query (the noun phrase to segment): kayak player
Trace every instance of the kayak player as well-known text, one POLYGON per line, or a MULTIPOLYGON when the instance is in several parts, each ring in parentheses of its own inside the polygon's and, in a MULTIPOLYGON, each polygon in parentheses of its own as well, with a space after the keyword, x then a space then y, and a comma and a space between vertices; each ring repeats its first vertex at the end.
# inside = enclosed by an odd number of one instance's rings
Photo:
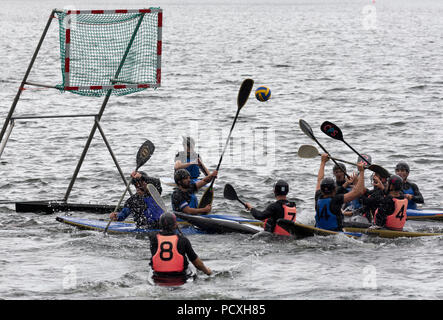
POLYGON ((315 197, 315 207, 316 213, 315 218, 316 222, 315 226, 318 228, 335 231, 342 231, 343 225, 343 214, 341 209, 343 204, 351 201, 361 196, 364 192, 364 173, 365 167, 361 161, 358 165, 358 169, 359 173, 356 185, 348 192, 344 194, 342 193, 338 194, 336 184, 333 178, 328 177, 324 178, 324 170, 326 163, 329 159, 328 154, 322 154, 320 167, 318 173, 315 197))
POLYGON ((208 275, 212 273, 211 269, 205 266, 205 265, 194 251, 192 246, 188 238, 181 234, 176 234, 177 224, 175 214, 166 212, 159 219, 160 232, 153 232, 149 234, 151 256, 150 265, 153 271, 153 278, 158 283, 183 284, 188 277, 192 275, 192 271, 188 268, 189 260, 199 270, 208 275))
MULTIPOLYGON (((361 210, 362 206, 362 197, 359 197, 347 203, 343 206, 343 210, 346 211, 346 216, 354 215, 354 212, 358 214, 361 210)), ((341 186, 344 188, 338 188, 336 193, 345 193, 351 191, 352 187, 356 182, 358 177, 358 173, 353 173, 350 180, 346 179, 344 184, 341 186)), ((357 164, 362 163, 367 167, 372 160, 372 156, 363 153, 361 158, 359 155, 357 158, 357 164)))
POLYGON ((194 151, 195 145, 194 139, 191 137, 183 137, 183 144, 184 150, 177 153, 175 157, 175 161, 174 170, 176 171, 180 169, 186 169, 190 173, 192 181, 197 182, 200 175, 200 170, 202 170, 205 176, 209 175, 209 171, 203 163, 199 154, 194 151))
POLYGON ((379 174, 374 172, 371 176, 371 181, 373 188, 370 190, 366 188, 365 194, 360 198, 362 206, 358 209, 353 212, 354 215, 362 216, 366 218, 370 222, 372 222, 375 212, 382 200, 385 196, 385 190, 387 190, 387 178, 382 178, 379 174))
POLYGON ((212 179, 217 177, 217 171, 213 171, 212 173, 200 180, 196 182, 191 181, 191 177, 189 172, 184 169, 180 169, 175 172, 174 177, 175 182, 177 186, 174 190, 171 197, 172 207, 174 211, 181 212, 188 214, 198 215, 199 214, 205 214, 211 212, 211 205, 209 204, 203 208, 198 208, 198 202, 197 197, 195 193, 202 187, 208 183, 212 181, 212 179))
POLYGON ((339 187, 345 184, 346 180, 346 176, 345 175, 347 171, 346 166, 342 163, 337 163, 339 164, 335 164, 333 168, 333 174, 335 178, 336 182, 336 185, 339 187))
POLYGON ((260 220, 264 220, 264 230, 275 234, 282 235, 291 235, 285 230, 277 225, 277 219, 284 219, 294 221, 296 221, 296 206, 295 202, 291 202, 287 199, 287 195, 289 190, 289 186, 287 182, 283 180, 278 180, 274 185, 274 194, 276 201, 267 206, 267 207, 264 211, 260 211, 252 207, 251 203, 244 203, 248 211, 250 211, 254 218, 260 220))
POLYGON ((158 220, 163 211, 155 202, 150 195, 147 189, 147 184, 153 184, 161 195, 162 189, 160 179, 150 177, 143 171, 135 171, 131 174, 132 182, 136 189, 136 193, 127 199, 121 211, 119 212, 112 212, 109 218, 113 221, 124 221, 131 213, 138 228, 147 229, 158 227, 158 220))
POLYGON ((387 194, 381 201, 375 213, 374 218, 375 228, 385 228, 398 231, 402 231, 407 217, 408 200, 402 192, 403 182, 402 177, 395 175, 391 175, 387 184, 387 194))
POLYGON ((407 180, 410 170, 409 165, 405 162, 401 161, 396 165, 395 170, 396 175, 400 176, 403 180, 403 192, 408 200, 408 209, 417 209, 417 203, 424 204, 424 199, 416 184, 407 180))

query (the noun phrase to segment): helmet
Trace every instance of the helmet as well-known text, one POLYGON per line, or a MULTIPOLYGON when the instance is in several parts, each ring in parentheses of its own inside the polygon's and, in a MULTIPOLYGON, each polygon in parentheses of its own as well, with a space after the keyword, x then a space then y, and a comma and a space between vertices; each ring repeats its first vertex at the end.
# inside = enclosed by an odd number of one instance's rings
POLYGON ((375 175, 376 176, 377 176, 384 185, 387 181, 387 178, 384 176, 380 176, 380 174, 378 173, 373 172, 370 177, 371 181, 372 184, 374 180, 375 175))
POLYGON ((403 180, 400 176, 396 175, 391 175, 388 180, 388 186, 387 190, 391 192, 390 188, 391 184, 393 186, 392 191, 401 191, 403 187, 403 180))
POLYGON ((184 149, 186 150, 189 145, 189 147, 192 151, 193 150, 195 146, 195 142, 193 138, 188 136, 189 137, 186 137, 182 136, 184 149))
POLYGON ((132 179, 132 183, 135 185, 141 181, 145 182, 145 183, 154 185, 160 194, 162 193, 162 189, 160 180, 157 178, 150 177, 143 171, 139 171, 137 172, 141 174, 141 177, 137 179, 132 179))
POLYGON ((190 173, 185 169, 180 169, 176 171, 175 170, 174 176, 174 180, 176 184, 179 184, 179 182, 188 177, 190 177, 190 173))
POLYGON ((289 186, 287 182, 283 180, 278 180, 274 185, 274 194, 277 195, 287 195, 289 190, 289 186))
POLYGON ((397 166, 396 164, 395 170, 404 170, 409 173, 410 171, 409 165, 406 162, 402 161, 398 163, 397 162, 397 166))
POLYGON ((342 171, 346 173, 346 166, 342 163, 337 163, 339 164, 334 165, 333 170, 334 173, 336 170, 340 170, 341 167, 342 171))
POLYGON ((336 186, 336 184, 333 178, 327 177, 323 179, 320 184, 320 189, 324 194, 328 194, 333 192, 335 190, 336 186))
POLYGON ((172 231, 175 229, 176 225, 176 217, 174 213, 165 212, 160 216, 159 221, 159 225, 162 230, 172 231))
MULTIPOLYGON (((365 159, 365 161, 369 166, 369 163, 372 163, 372 159, 370 155, 364 154, 360 155, 365 159)), ((357 160, 357 164, 358 163, 363 161, 360 156, 358 156, 357 160)))
POLYGON ((137 183, 141 181, 148 182, 149 176, 143 171, 138 171, 139 174, 141 174, 141 177, 137 179, 132 179, 132 183, 135 185, 137 183))

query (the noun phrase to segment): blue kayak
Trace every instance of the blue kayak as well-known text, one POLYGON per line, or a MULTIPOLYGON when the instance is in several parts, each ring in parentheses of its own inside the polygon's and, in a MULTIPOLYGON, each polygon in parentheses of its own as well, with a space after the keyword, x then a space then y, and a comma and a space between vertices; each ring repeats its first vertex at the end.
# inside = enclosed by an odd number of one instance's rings
MULTIPOLYGON (((244 223, 256 225, 261 226, 263 226, 263 221, 251 218, 245 218, 238 216, 227 215, 217 214, 209 214, 205 215, 199 215, 199 217, 203 217, 215 219, 219 219, 233 221, 240 223, 244 223)), ((180 222, 180 217, 179 220, 180 222)))
POLYGON ((407 209, 407 219, 410 220, 443 220, 443 209, 407 209))
MULTIPOLYGON (((99 231, 103 232, 108 224, 109 220, 103 220, 80 218, 73 217, 67 216, 57 217, 56 216, 56 220, 62 223, 74 226, 81 229, 88 230, 92 230, 99 231)), ((114 234, 139 234, 152 232, 159 231, 159 229, 143 229, 137 228, 135 223, 125 222, 113 221, 109 226, 107 233, 114 234)), ((180 229, 184 235, 189 235, 196 234, 204 232, 195 228, 191 225, 187 224, 188 225, 180 225, 180 229)))
MULTIPOLYGON (((189 222, 189 219, 182 219, 178 216, 177 221, 183 234, 192 235, 190 234, 204 233, 215 228, 233 232, 237 231, 237 226, 241 224, 250 225, 257 226, 261 226, 263 222, 259 220, 227 215, 215 214, 209 214, 207 215, 193 216, 205 218, 204 220, 200 219, 199 221, 205 221, 210 223, 201 225, 197 225, 201 228, 195 228, 196 224, 189 222), (211 226, 211 228, 205 226, 211 226)), ((109 221, 104 219, 95 219, 79 218, 68 216, 59 217, 55 219, 62 223, 68 224, 79 228, 89 230, 104 231, 109 221)), ((156 229, 143 229, 137 228, 134 222, 113 221, 109 226, 107 232, 116 234, 139 233, 146 233, 160 230, 156 229)), ((252 226, 249 228, 246 226, 241 228, 242 229, 252 229, 252 226)))

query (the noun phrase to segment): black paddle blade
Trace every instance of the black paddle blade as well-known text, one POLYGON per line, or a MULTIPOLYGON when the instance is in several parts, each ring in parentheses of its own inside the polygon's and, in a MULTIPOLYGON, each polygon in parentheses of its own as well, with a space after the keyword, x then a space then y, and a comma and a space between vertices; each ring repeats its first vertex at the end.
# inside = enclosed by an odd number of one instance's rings
POLYGON ((142 145, 138 151, 136 159, 137 170, 144 164, 149 160, 155 149, 154 145, 150 140, 146 140, 142 145))
POLYGON ((372 164, 368 166, 368 169, 376 173, 382 178, 389 178, 391 175, 386 169, 380 166, 375 164, 372 164))
POLYGON ((242 83, 238 93, 237 101, 238 109, 240 109, 244 106, 248 99, 252 89, 254 82, 252 79, 245 79, 242 83))
POLYGON ((210 204, 212 204, 213 200, 214 191, 212 186, 208 187, 210 188, 207 188, 202 196, 198 205, 198 208, 203 208, 210 204))
POLYGON ((229 200, 238 200, 238 197, 235 190, 232 185, 228 184, 226 184, 224 188, 224 198, 228 199, 229 200))
POLYGON ((311 127, 305 120, 301 119, 299 121, 299 125, 302 131, 309 137, 313 140, 315 141, 316 140, 311 127))
POLYGON ((321 131, 330 137, 334 139, 343 141, 343 136, 340 128, 338 127, 334 124, 328 121, 324 121, 320 128, 322 130, 321 131))

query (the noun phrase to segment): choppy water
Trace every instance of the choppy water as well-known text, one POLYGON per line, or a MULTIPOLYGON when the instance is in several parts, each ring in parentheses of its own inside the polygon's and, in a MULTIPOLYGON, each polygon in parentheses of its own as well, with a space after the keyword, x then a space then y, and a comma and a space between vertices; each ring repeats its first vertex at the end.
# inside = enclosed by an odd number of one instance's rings
MULTIPOLYGON (((359 151, 371 154, 373 161, 391 170, 400 159, 408 161, 412 171, 409 178, 418 182, 428 207, 443 207, 443 187, 442 100, 443 4, 439 1, 287 1, 277 4, 258 4, 254 1, 187 3, 159 1, 151 5, 164 8, 162 88, 123 97, 112 97, 102 120, 102 125, 123 170, 127 175, 134 169, 136 150, 148 138, 156 145, 155 153, 142 169, 154 176, 171 176, 174 154, 181 149, 181 135, 190 134, 197 140, 198 150, 208 167, 215 168, 236 111, 236 97, 241 81, 249 77, 272 89, 272 100, 261 104, 252 96, 242 111, 234 130, 232 148, 227 151, 221 166, 214 202, 214 212, 249 216, 239 204, 223 199, 222 188, 225 183, 234 184, 241 198, 262 208, 272 200, 272 183, 279 178, 285 178, 291 186, 290 197, 297 201, 299 222, 314 223, 313 199, 319 159, 299 159, 297 153, 299 145, 313 143, 299 130, 298 119, 310 122, 316 136, 332 155, 353 161, 358 157, 344 144, 326 137, 318 128, 326 119, 341 126, 346 141, 359 151)), ((342 237, 316 238, 297 241, 277 241, 267 238, 242 235, 190 235, 195 251, 215 273, 214 277, 201 276, 176 290, 150 285, 148 269, 149 250, 147 240, 126 236, 104 236, 99 233, 75 230, 55 221, 55 215, 17 214, 12 204, 0 204, 0 298, 7 299, 405 299, 442 299, 442 238, 354 240, 342 237)), ((46 120, 18 121, 0 161, 0 200, 62 199, 92 125, 92 120, 46 120)), ((56 1, 45 0, 37 3, 29 1, 3 1, 0 13, 1 44, 0 119, 5 117, 51 9, 62 6, 56 1)), ((69 200, 84 203, 116 203, 124 188, 105 145, 97 131, 69 200)), ((97 113, 102 99, 80 97, 47 89, 24 91, 16 114, 50 114, 97 113)), ((56 20, 54 21, 29 80, 54 84, 60 81, 56 20)), ((145 8, 146 2, 136 1, 123 5, 119 1, 81 1, 69 2, 70 8, 145 8)), ((438 222, 407 222, 407 229, 443 231, 443 224, 438 222)), ((168 204, 172 188, 164 187, 163 197, 168 204)), ((74 212, 78 216, 93 217, 97 215, 74 212)))

